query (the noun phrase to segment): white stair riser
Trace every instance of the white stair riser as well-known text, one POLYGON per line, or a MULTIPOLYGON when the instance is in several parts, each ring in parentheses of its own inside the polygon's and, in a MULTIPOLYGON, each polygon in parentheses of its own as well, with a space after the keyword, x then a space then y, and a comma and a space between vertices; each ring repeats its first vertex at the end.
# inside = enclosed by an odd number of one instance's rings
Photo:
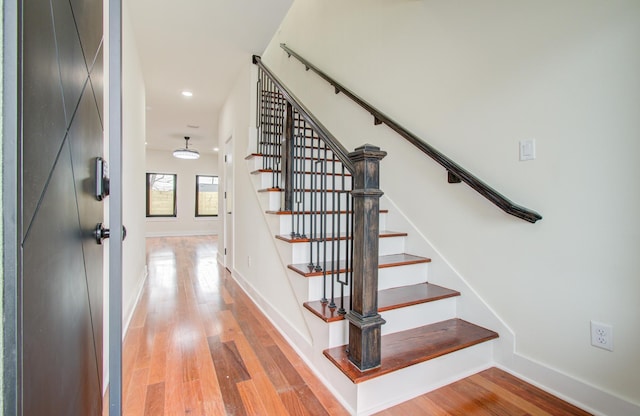
MULTIPOLYGON (((340 174, 349 172, 343 171, 341 162, 336 161, 336 162, 319 163, 317 159, 317 152, 314 152, 314 158, 312 159, 309 154, 303 158, 295 158, 296 163, 295 168, 296 171, 312 172, 318 172, 323 170, 329 173, 338 172, 336 173, 340 174)), ((249 160, 250 171, 257 171, 263 169, 275 169, 280 170, 281 160, 278 158, 267 157, 265 161, 262 156, 256 156, 249 160)))
MULTIPOLYGON (((351 189, 351 181, 350 177, 343 180, 343 176, 337 175, 304 174, 300 176, 295 176, 293 187, 296 189, 318 189, 322 184, 326 184, 326 189, 331 190, 335 189, 340 190, 347 189, 351 189)), ((260 178, 260 183, 259 188, 263 189, 275 187, 284 187, 284 179, 280 172, 262 172, 256 175, 260 178)))
MULTIPOLYGON (((345 296, 349 296, 350 290, 350 285, 344 285, 338 283, 334 276, 328 274, 326 279, 321 276, 319 276, 308 278, 308 284, 309 282, 308 291, 309 301, 315 301, 320 300, 324 297, 330 300, 332 291, 332 279, 333 281, 333 286, 334 300, 338 307, 342 306, 341 300, 341 295, 343 292, 345 296), (323 291, 323 284, 324 282, 325 291, 323 291), (341 289, 344 286, 344 290, 341 289)), ((344 274, 340 274, 341 281, 344 282, 344 274)), ((345 305, 345 309, 348 309, 349 305, 345 305)))
MULTIPOLYGON (((324 207, 325 208, 332 211, 345 210, 347 207, 346 201, 349 196, 345 193, 340 193, 338 197, 334 192, 330 192, 326 193, 326 200, 324 195, 321 195, 309 192, 303 192, 302 199, 300 204, 296 203, 296 209, 317 211, 324 207), (335 196, 336 204, 333 203, 334 197, 335 196)), ((259 193, 263 197, 262 205, 266 210, 273 211, 281 210, 284 205, 284 192, 280 191, 264 191, 259 193)))
MULTIPOLYGON (((382 327, 382 335, 385 335, 435 323, 444 320, 455 318, 456 312, 456 298, 450 298, 442 300, 414 305, 407 307, 381 312, 381 317, 387 321, 382 327)), ((332 329, 329 330, 331 335, 327 342, 329 345, 324 349, 348 344, 348 320, 343 320, 327 323, 315 317, 319 321, 332 329)))
POLYGON ((385 335, 439 322, 445 320, 456 318, 456 311, 457 297, 450 298, 404 307, 380 313, 387 323, 382 326, 382 335, 385 335))
POLYGON ((261 206, 267 211, 279 211, 282 204, 281 198, 283 198, 283 192, 258 192, 261 203, 261 206))
POLYGON ((357 401, 352 407, 358 409, 357 415, 369 415, 456 381, 488 368, 493 365, 493 340, 470 347, 390 373, 382 377, 375 378, 357 385, 357 401))
MULTIPOLYGON (((293 225, 292 222, 292 215, 278 215, 279 219, 279 229, 278 234, 283 235, 290 235, 293 227, 300 231, 304 231, 305 235, 309 235, 311 228, 311 224, 312 216, 309 214, 293 214, 293 225)), ((329 215, 326 218, 328 228, 331 229, 335 220, 337 226, 339 221, 339 232, 341 233, 345 232, 347 224, 346 218, 348 214, 339 214, 340 219, 337 221, 337 216, 329 215)), ((379 230, 386 230, 386 213, 382 212, 379 216, 379 230)), ((320 220, 318 215, 314 215, 315 223, 315 227, 319 227, 320 220)))
POLYGON ((328 324, 304 308, 304 313, 314 340, 314 349, 319 355, 325 349, 346 344, 344 340, 348 338, 348 328, 345 320, 338 321, 328 324))
MULTIPOLYGON (((324 242, 316 243, 291 243, 292 247, 292 262, 295 264, 307 263, 312 262, 316 264, 318 260, 322 263, 336 259, 342 260, 346 258, 346 252, 347 248, 346 239, 338 241, 328 241, 325 246, 324 242)), ((400 253, 404 252, 404 247, 405 237, 402 236, 398 237, 385 237, 379 239, 379 245, 378 256, 387 255, 400 253)))
MULTIPOLYGON (((408 265, 378 269, 379 290, 427 282, 428 263, 419 263, 421 264, 408 265)), ((336 278, 328 273, 326 280, 321 276, 309 277, 305 279, 308 283, 308 297, 304 300, 313 301, 323 299, 323 293, 331 294, 331 280, 336 278), (325 281, 326 292, 323 292, 323 279, 325 281)), ((334 292, 337 298, 340 294, 340 290, 341 284, 334 283, 334 292)), ((341 282, 345 282, 345 274, 343 273, 338 276, 341 282)), ((345 285, 345 293, 349 293, 349 285, 345 285)), ((293 278, 305 278, 296 273, 293 278)))

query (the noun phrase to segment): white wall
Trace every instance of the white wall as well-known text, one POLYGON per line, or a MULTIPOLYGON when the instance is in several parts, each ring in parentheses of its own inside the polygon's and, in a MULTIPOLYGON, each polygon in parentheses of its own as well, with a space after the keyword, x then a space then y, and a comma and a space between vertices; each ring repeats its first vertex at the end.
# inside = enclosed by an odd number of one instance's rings
POLYGON ((515 332, 518 357, 640 405, 640 255, 640 195, 638 191, 640 139, 640 1, 579 0, 514 2, 492 1, 467 1, 297 0, 262 58, 348 149, 367 142, 377 144, 390 154, 382 161, 382 189, 451 264, 515 332), (372 117, 353 104, 278 48, 282 41, 516 202, 539 211, 545 219, 533 225, 503 213, 464 184, 447 185, 445 171, 383 126, 374 127, 372 117), (615 349, 610 352, 590 346, 590 319, 614 325, 615 349), (537 160, 518 162, 518 140, 532 138, 537 141, 537 160))
MULTIPOLYGON (((217 217, 195 217, 195 209, 196 175, 208 175, 219 176, 217 155, 202 153, 200 158, 196 160, 185 160, 174 158, 171 151, 165 150, 146 149, 146 173, 166 173, 177 174, 177 216, 164 218, 146 218, 146 236, 206 235, 217 234, 219 221, 217 217)), ((145 174, 140 175, 141 182, 145 187, 145 174)), ((143 205, 143 217, 145 214, 145 210, 143 205)), ((143 190, 143 199, 145 194, 143 190)))
POLYGON ((127 235, 123 243, 123 317, 126 326, 129 321, 134 310, 145 276, 146 255, 145 244, 145 174, 144 170, 145 150, 144 140, 146 128, 145 117, 145 87, 140 62, 127 7, 123 6, 123 132, 122 145, 123 157, 122 161, 123 171, 123 223, 127 230, 127 235))

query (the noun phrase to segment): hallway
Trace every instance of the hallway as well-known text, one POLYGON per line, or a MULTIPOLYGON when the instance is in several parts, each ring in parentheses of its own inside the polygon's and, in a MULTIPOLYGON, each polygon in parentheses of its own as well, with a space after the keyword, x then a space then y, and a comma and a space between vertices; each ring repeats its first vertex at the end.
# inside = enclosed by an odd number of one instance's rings
POLYGON ((229 273, 217 263, 217 238, 211 236, 147 238, 147 261, 149 275, 133 317, 123 347, 123 381, 124 415, 252 415, 257 414, 280 415, 339 415, 347 413, 313 374, 231 278, 229 273))
MULTIPOLYGON (((130 324, 123 348, 123 416, 283 415, 345 415, 349 414, 316 377, 234 281, 226 270, 217 263, 217 237, 213 236, 147 238, 147 262, 149 275, 130 324)), ((584 416, 589 414, 496 368, 492 368, 381 412, 380 415, 422 414, 427 415, 483 415, 496 414, 569 415, 584 416)))

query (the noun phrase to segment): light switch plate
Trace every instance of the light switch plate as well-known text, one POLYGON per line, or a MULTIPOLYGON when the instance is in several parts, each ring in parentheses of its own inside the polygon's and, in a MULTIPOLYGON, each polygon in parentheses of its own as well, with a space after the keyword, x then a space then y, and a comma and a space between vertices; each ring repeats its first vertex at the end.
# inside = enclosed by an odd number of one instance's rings
POLYGON ((529 139, 527 140, 522 140, 519 142, 520 146, 519 145, 520 150, 519 154, 520 158, 520 161, 534 160, 536 157, 536 146, 535 139, 529 139))

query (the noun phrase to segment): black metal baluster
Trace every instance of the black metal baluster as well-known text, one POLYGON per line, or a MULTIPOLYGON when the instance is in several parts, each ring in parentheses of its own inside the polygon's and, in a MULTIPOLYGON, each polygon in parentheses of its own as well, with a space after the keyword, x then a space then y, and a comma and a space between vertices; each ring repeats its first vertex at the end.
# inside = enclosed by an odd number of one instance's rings
POLYGON ((299 161, 296 155, 296 133, 297 125, 296 112, 292 109, 293 112, 292 115, 293 120, 292 125, 292 148, 290 151, 291 158, 293 159, 291 164, 292 168, 291 192, 293 201, 292 205, 291 226, 291 234, 292 238, 295 237, 296 230, 295 229, 295 218, 293 214, 293 206, 296 206, 299 212, 300 204, 299 200, 300 196, 297 191, 296 186, 295 179, 299 161))
POLYGON ((327 146, 325 142, 323 151, 324 157, 320 162, 322 167, 321 186, 322 191, 321 214, 321 225, 320 230, 322 234, 323 259, 324 269, 324 273, 323 286, 324 290, 323 303, 327 303, 326 292, 326 279, 327 257, 327 230, 328 226, 327 221, 328 200, 327 183, 327 162, 326 158, 327 152, 327 146))
POLYGON ((339 231, 335 229, 336 223, 336 196, 340 194, 336 193, 336 177, 335 173, 336 167, 335 157, 331 151, 332 181, 332 209, 331 220, 332 238, 331 245, 332 259, 331 257, 332 265, 331 292, 331 300, 329 306, 330 308, 335 309, 336 308, 335 299, 335 284, 337 278, 335 274, 338 265, 340 236, 339 231), (336 247, 338 251, 336 254, 336 247))
MULTIPOLYGON (((305 193, 303 182, 302 184, 303 179, 302 175, 304 170, 303 161, 303 155, 304 151, 303 146, 304 138, 298 134, 296 137, 296 152, 298 163, 295 174, 296 176, 296 186, 298 190, 299 195, 303 198, 305 193)), ((301 228, 300 221, 303 220, 301 211, 296 218, 296 233, 298 237, 304 238, 304 233, 301 232, 301 228)), ((304 211, 304 206, 302 208, 304 211)))
POLYGON ((293 171, 292 174, 292 180, 291 187, 293 188, 291 191, 295 202, 291 207, 291 237, 296 238, 299 236, 296 229, 295 224, 295 219, 299 213, 299 208, 300 206, 298 202, 299 194, 297 187, 297 182, 298 178, 296 173, 298 169, 297 166, 298 162, 297 153, 297 137, 294 135, 291 142, 293 147, 292 151, 290 153, 293 159, 292 166, 293 171))
POLYGON ((264 117, 263 123, 265 127, 265 132, 262 139, 261 144, 263 159, 263 169, 267 169, 269 165, 269 161, 268 148, 267 144, 269 139, 270 130, 271 128, 269 123, 271 111, 270 106, 270 93, 271 83, 270 79, 266 79, 264 97, 265 108, 264 117))
MULTIPOLYGON (((349 193, 348 199, 350 207, 351 212, 350 235, 351 239, 350 264, 347 282, 348 281, 350 289, 350 294, 349 311, 353 309, 353 269, 354 247, 354 240, 353 242, 354 234, 354 205, 353 196, 349 193)), ((351 190, 353 190, 353 176, 351 182, 351 190)))
MULTIPOLYGON (((307 139, 306 128, 301 136, 301 150, 302 148, 301 156, 301 160, 305 161, 307 150, 307 139)), ((301 178, 301 189, 305 192, 307 191, 306 184, 306 180, 307 172, 305 167, 303 163, 302 169, 300 170, 301 178)), ((305 222, 303 216, 301 227, 301 236, 306 237, 306 229, 305 222)), ((300 222, 299 225, 300 227, 300 222)))
POLYGON ((314 268, 313 256, 314 240, 316 237, 317 230, 316 219, 317 221, 316 212, 316 201, 317 189, 316 166, 313 160, 314 154, 315 139, 312 136, 310 154, 309 158, 310 162, 309 164, 311 175, 311 181, 309 194, 310 208, 310 228, 309 232, 310 236, 309 246, 310 250, 310 257, 309 267, 314 268))
MULTIPOLYGON (((341 165, 341 184, 340 191, 338 194, 338 215, 337 219, 338 223, 338 230, 341 230, 342 195, 345 193, 345 172, 344 165, 341 165)), ((341 281, 339 277, 340 275, 338 270, 337 280, 340 285, 340 307, 337 314, 344 315, 346 312, 344 308, 344 295, 345 285, 343 281, 341 281)), ((345 229, 345 264, 348 264, 348 260, 349 234, 345 229)), ((348 216, 348 211, 345 215, 345 220, 348 216)), ((340 248, 339 242, 337 247, 340 248)), ((338 264, 338 268, 339 270, 339 262, 338 264)), ((338 253, 340 251, 338 248, 338 253)))
POLYGON ((256 152, 259 152, 259 144, 261 133, 262 135, 261 129, 262 97, 262 85, 261 80, 262 74, 262 70, 259 70, 258 80, 256 83, 256 114, 255 125, 257 133, 256 136, 256 152))
MULTIPOLYGON (((281 142, 283 135, 283 124, 281 114, 281 107, 280 96, 274 97, 275 105, 275 109, 274 113, 275 117, 274 122, 274 131, 275 133, 273 138, 274 148, 274 169, 272 172, 273 183, 272 187, 275 189, 280 189, 281 187, 279 179, 279 174, 281 167, 281 142)), ((283 203, 280 209, 284 209, 283 203)))
POLYGON ((318 160, 312 160, 312 164, 315 166, 316 176, 316 189, 314 197, 316 204, 316 223, 315 230, 316 252, 316 271, 319 271, 326 267, 326 265, 322 265, 321 260, 322 229, 323 225, 322 208, 323 191, 322 190, 322 177, 320 156, 321 146, 321 142, 318 138, 317 156, 318 160))

